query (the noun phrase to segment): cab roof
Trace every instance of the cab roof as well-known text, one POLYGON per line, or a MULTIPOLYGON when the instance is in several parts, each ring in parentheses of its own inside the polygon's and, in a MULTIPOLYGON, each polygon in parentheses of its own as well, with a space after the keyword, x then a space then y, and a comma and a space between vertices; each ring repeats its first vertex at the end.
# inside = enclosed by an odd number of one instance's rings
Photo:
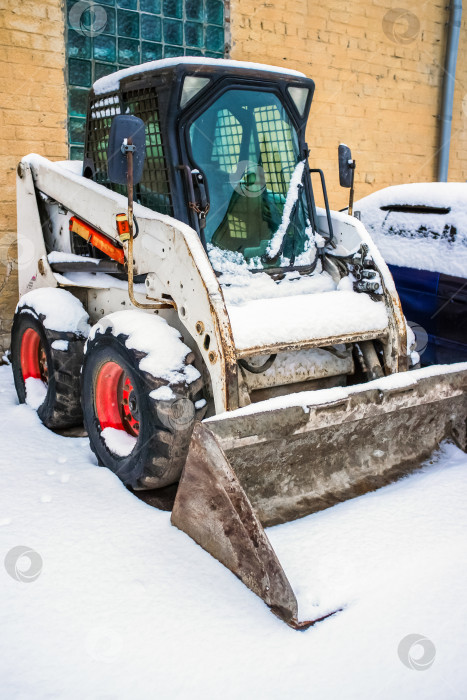
POLYGON ((93 85, 93 91, 96 96, 115 92, 119 90, 121 81, 129 77, 147 73, 154 73, 168 69, 174 69, 182 65, 188 73, 191 66, 197 69, 204 68, 211 69, 216 68, 235 69, 241 72, 270 73, 275 73, 284 77, 301 78, 307 78, 303 73, 290 69, 264 64, 226 59, 219 59, 200 57, 181 56, 152 61, 142 64, 128 67, 103 77, 96 81, 93 85))

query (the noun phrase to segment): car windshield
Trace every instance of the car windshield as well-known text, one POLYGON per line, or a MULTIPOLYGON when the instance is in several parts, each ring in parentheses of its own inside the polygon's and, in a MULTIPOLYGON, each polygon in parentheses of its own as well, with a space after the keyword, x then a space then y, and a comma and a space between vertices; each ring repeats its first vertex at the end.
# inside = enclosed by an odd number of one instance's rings
POLYGON ((205 231, 207 243, 222 249, 240 253, 253 265, 271 266, 301 264, 298 259, 309 247, 311 234, 310 219, 304 185, 305 162, 300 159, 299 141, 297 133, 280 99, 274 93, 232 89, 223 94, 192 123, 189 132, 194 166, 202 172, 207 180, 210 202, 205 231))

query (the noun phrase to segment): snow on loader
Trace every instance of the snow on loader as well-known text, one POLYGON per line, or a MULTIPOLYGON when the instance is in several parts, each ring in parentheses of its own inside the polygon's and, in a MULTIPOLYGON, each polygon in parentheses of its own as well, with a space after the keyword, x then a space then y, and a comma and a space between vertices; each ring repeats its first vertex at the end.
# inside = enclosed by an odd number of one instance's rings
MULTIPOLYGON (((83 423, 99 463, 114 471, 129 488, 151 491, 155 498, 176 488, 171 521, 222 562, 290 626, 301 629, 314 621, 299 622, 296 597, 262 527, 298 518, 373 489, 418 467, 445 438, 466 449, 467 364, 408 370, 418 359, 407 343, 407 329, 391 275, 363 225, 354 217, 329 210, 323 172, 309 167, 305 130, 315 83, 298 72, 265 66, 200 58, 176 58, 128 68, 96 81, 89 96, 83 163, 53 162, 32 153, 17 165, 20 300, 12 329, 12 361, 18 397, 35 407, 45 425, 56 430, 83 423), (315 195, 318 185, 325 208, 316 207, 315 195)), ((353 162, 348 147, 340 146, 340 183, 353 191, 353 162)))

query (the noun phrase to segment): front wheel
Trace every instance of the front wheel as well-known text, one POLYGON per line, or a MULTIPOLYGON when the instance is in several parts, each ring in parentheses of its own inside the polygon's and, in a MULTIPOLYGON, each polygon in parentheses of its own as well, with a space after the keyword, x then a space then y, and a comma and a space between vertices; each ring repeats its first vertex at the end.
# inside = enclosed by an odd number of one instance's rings
MULTIPOLYGON (((180 339, 172 337, 175 332, 162 319, 137 311, 117 312, 128 323, 137 316, 141 318, 149 336, 154 324, 154 339, 164 354, 164 332, 170 332, 172 345, 175 339, 185 356, 184 365, 189 371, 185 380, 171 385, 166 379, 141 369, 149 352, 129 347, 128 334, 116 331, 111 321, 107 328, 105 318, 88 341, 82 375, 82 395, 84 422, 90 441, 91 448, 97 456, 99 464, 109 468, 127 485, 137 489, 160 488, 177 482, 185 462, 194 422, 204 414, 200 373, 192 366, 193 355, 180 339)), ((118 315, 113 313, 108 319, 118 315)))

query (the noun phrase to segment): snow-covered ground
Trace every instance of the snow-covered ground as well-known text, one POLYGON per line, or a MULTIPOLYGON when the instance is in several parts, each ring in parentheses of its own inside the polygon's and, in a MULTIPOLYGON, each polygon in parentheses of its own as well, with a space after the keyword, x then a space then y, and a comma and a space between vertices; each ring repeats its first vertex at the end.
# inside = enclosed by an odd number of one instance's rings
MULTIPOLYGON (((43 566, 35 580, 23 583, 12 577, 11 558, 0 566, 0 697, 12 700, 27 698, 107 698, 281 698, 288 697, 389 699, 464 698, 467 685, 465 620, 467 616, 467 457, 450 444, 423 471, 393 485, 299 521, 267 530, 306 613, 344 606, 344 611, 305 632, 295 632, 274 617, 254 594, 185 535, 170 525, 169 513, 158 511, 133 497, 110 471, 97 467, 86 438, 64 438, 45 429, 29 406, 18 406, 9 367, 0 367, 1 482, 0 495, 0 537, 2 561, 13 548, 24 544, 39 553, 43 566), (428 637, 437 652, 433 664, 424 670, 412 670, 401 662, 398 653, 399 642, 412 633, 428 637)), ((18 561, 17 579, 28 563, 25 557, 18 561)), ((415 663, 421 652, 420 645, 410 651, 415 663)))

